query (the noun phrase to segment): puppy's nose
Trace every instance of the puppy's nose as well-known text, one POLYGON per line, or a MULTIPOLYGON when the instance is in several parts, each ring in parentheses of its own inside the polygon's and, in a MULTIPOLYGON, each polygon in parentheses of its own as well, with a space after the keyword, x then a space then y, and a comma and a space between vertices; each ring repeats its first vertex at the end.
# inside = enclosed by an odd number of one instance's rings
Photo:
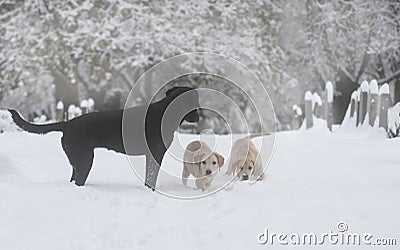
POLYGON ((206 175, 209 175, 213 172, 211 170, 206 170, 206 175))
POLYGON ((249 178, 247 174, 244 174, 242 177, 243 180, 248 180, 249 178))

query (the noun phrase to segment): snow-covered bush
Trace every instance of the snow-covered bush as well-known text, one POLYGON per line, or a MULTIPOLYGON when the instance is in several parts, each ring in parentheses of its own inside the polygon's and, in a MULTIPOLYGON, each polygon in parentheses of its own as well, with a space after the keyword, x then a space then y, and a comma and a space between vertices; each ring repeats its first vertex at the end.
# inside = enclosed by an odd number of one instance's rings
POLYGON ((399 136, 400 132, 400 103, 398 103, 391 108, 389 108, 388 113, 388 133, 389 137, 395 137, 399 136))
POLYGON ((13 121, 9 112, 5 110, 0 110, 0 133, 9 132, 13 132, 18 131, 20 130, 13 121))

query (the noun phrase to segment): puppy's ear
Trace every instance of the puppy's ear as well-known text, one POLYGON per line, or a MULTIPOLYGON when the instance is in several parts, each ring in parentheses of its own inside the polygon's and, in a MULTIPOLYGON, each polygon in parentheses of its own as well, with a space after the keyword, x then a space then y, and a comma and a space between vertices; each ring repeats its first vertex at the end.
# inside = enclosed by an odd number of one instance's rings
POLYGON ((205 154, 204 153, 202 154, 198 154, 194 156, 193 161, 194 159, 194 165, 195 163, 198 167, 200 171, 201 167, 201 162, 205 160, 204 158, 205 154))
POLYGON ((219 164, 219 168, 221 168, 224 164, 225 159, 224 158, 223 156, 216 152, 214 152, 214 153, 217 158, 218 164, 219 164))
POLYGON ((205 154, 203 153, 199 153, 201 154, 196 154, 194 157, 194 163, 202 163, 200 162, 205 160, 205 156, 204 158, 205 154))
POLYGON ((239 172, 241 167, 243 166, 244 162, 242 159, 239 159, 235 161, 234 164, 235 169, 235 173, 238 173, 239 172))

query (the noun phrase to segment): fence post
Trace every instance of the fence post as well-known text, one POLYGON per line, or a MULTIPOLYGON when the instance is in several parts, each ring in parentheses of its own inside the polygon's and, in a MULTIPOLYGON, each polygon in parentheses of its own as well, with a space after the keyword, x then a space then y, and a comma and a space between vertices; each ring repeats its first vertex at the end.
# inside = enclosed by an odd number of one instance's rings
POLYGON ((355 112, 357 109, 356 102, 357 104, 357 93, 358 92, 354 91, 353 92, 351 95, 350 111, 350 118, 354 117, 355 112))
POLYGON ((358 118, 359 123, 356 125, 361 125, 364 123, 368 105, 368 94, 369 86, 367 81, 363 81, 361 85, 360 101, 359 106, 359 111, 358 115, 359 119, 358 118))
POLYGON ((93 112, 94 110, 95 103, 93 99, 91 98, 90 98, 86 101, 88 101, 88 112, 93 112))
POLYGON ((325 86, 326 97, 325 110, 325 117, 327 124, 328 129, 331 131, 332 131, 332 124, 333 120, 332 107, 334 95, 333 92, 333 87, 332 82, 328 81, 325 86))
POLYGON ((71 104, 68 108, 68 113, 67 120, 71 120, 72 119, 75 117, 75 107, 76 109, 75 105, 71 104))
POLYGON ((58 121, 62 121, 64 117, 64 105, 62 101, 60 101, 57 103, 56 110, 56 120, 58 121))
POLYGON ((325 120, 326 120, 325 114, 326 108, 326 102, 327 104, 326 97, 326 93, 324 89, 322 92, 321 90, 321 94, 320 97, 322 102, 321 109, 321 118, 325 120))
POLYGON ((391 102, 390 100, 389 85, 386 83, 382 85, 379 91, 380 101, 380 106, 379 123, 379 127, 381 127, 385 128, 386 131, 388 127, 388 110, 390 106, 391 102))
POLYGON ((355 98, 356 103, 355 108, 356 122, 355 126, 358 126, 359 120, 359 116, 360 100, 360 89, 359 87, 356 91, 356 100, 355 98))
POLYGON ((373 127, 375 123, 376 119, 378 115, 378 103, 379 99, 378 92, 378 85, 376 80, 372 80, 370 83, 369 90, 369 97, 368 108, 369 120, 369 124, 373 127))
POLYGON ((310 91, 307 91, 305 94, 305 110, 306 128, 308 129, 312 127, 313 125, 313 120, 312 103, 312 95, 310 91))
POLYGON ((297 129, 299 128, 301 124, 302 112, 301 108, 296 105, 294 105, 293 104, 292 109, 294 113, 292 121, 292 129, 297 129))
POLYGON ((88 112, 88 102, 87 100, 83 100, 82 102, 81 100, 80 106, 82 110, 83 115, 84 114, 87 114, 88 112))
POLYGON ((78 107, 75 107, 75 112, 74 117, 77 117, 82 115, 82 109, 78 107))

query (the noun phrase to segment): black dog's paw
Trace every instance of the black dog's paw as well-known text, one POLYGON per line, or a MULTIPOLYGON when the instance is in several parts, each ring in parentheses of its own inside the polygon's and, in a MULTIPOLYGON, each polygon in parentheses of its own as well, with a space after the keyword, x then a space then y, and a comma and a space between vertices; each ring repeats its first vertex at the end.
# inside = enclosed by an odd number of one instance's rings
POLYGON ((149 184, 145 183, 145 186, 149 188, 153 191, 155 191, 155 188, 151 187, 149 184))

